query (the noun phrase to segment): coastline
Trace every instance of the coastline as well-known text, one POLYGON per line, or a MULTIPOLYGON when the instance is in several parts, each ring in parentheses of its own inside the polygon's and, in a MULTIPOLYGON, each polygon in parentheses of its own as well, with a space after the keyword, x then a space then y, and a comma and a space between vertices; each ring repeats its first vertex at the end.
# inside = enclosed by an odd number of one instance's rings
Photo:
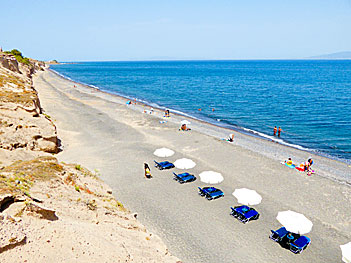
POLYGON ((173 114, 168 122, 161 124, 163 111, 155 110, 153 114, 143 114, 143 105, 126 105, 126 99, 78 84, 77 88, 73 88, 73 83, 56 75, 49 70, 36 76, 35 83, 43 107, 56 123, 58 128, 58 136, 63 140, 63 151, 57 155, 61 161, 71 160, 92 169, 99 169, 105 182, 111 187, 118 197, 130 210, 138 213, 138 217, 147 228, 159 235, 166 244, 172 254, 188 262, 214 262, 220 258, 222 262, 274 262, 285 263, 334 262, 340 258, 340 245, 351 239, 350 230, 351 186, 330 180, 350 171, 346 164, 257 138, 235 132, 235 142, 231 144, 222 140, 228 136, 228 130, 193 119, 190 132, 178 132, 179 123, 184 117, 173 114), (209 202, 197 196, 196 186, 205 186, 198 180, 190 184, 180 185, 172 181, 169 171, 159 171, 152 169, 153 180, 147 180, 143 178, 142 162, 151 164, 154 160, 153 151, 160 147, 167 147, 176 151, 175 157, 167 158, 171 161, 184 157, 194 160, 198 164, 190 171, 196 175, 205 170, 212 170, 221 172, 225 179, 218 187, 226 193, 223 199, 209 202), (268 239, 270 229, 278 229, 280 225, 275 218, 278 211, 293 210, 304 214, 314 223, 313 230, 308 235, 312 240, 312 245, 301 255, 294 255, 268 239), (230 206, 236 205, 236 201, 231 195, 235 188, 242 187, 254 189, 262 195, 263 201, 256 209, 262 214, 258 221, 243 225, 229 216, 230 206), (290 156, 297 161, 302 161, 313 155, 317 174, 310 177, 303 173, 288 169, 279 162, 290 156))
POLYGON ((179 259, 170 254, 163 241, 144 227, 137 218, 137 214, 133 214, 114 198, 112 189, 100 179, 99 171, 91 172, 80 164, 71 164, 72 159, 67 159, 67 162, 59 162, 56 157, 59 152, 62 141, 58 138, 56 125, 49 115, 45 114, 33 80, 34 74, 40 75, 45 69, 45 63, 32 59, 26 64, 20 62, 10 54, 0 52, 0 193, 0 262, 153 262, 180 263, 179 259))
MULTIPOLYGON (((228 135, 235 132, 236 136, 240 135, 240 139, 246 143, 240 145, 247 149, 267 156, 268 157, 280 162, 285 160, 288 158, 299 159, 300 164, 309 158, 325 160, 323 161, 329 164, 323 166, 325 171, 320 172, 317 174, 335 181, 349 185, 351 185, 351 164, 347 162, 347 160, 319 153, 299 145, 292 144, 281 139, 274 140, 269 137, 270 136, 260 135, 260 132, 251 130, 244 127, 235 127, 231 125, 227 127, 220 124, 204 120, 183 112, 176 110, 170 109, 172 116, 177 116, 177 118, 171 118, 166 120, 174 123, 179 124, 181 119, 187 118, 192 120, 193 129, 205 134, 212 136, 218 139, 228 138, 228 135), (260 145, 261 144, 267 142, 270 148, 274 148, 277 144, 283 147, 278 155, 274 155, 270 154, 275 150, 271 150, 258 149, 253 143, 256 139, 260 145), (292 151, 289 156, 283 153, 292 151), (339 172, 337 167, 344 167, 339 172), (338 163, 333 165, 334 161, 338 163)), ((107 100, 121 104, 125 104, 129 100, 133 100, 134 98, 102 90, 98 87, 84 83, 81 83, 61 74, 49 67, 48 70, 59 77, 79 86, 78 87, 84 88, 82 91, 89 93, 93 90, 96 95, 100 93, 100 97, 107 100), (109 98, 110 95, 113 99, 109 98)), ((129 107, 132 109, 141 112, 145 109, 148 110, 153 107, 158 117, 162 118, 164 111, 168 107, 164 107, 151 102, 142 101, 137 99, 137 103, 139 107, 129 107)))
MULTIPOLYGON (((90 88, 96 89, 102 92, 123 98, 129 100, 133 101, 135 100, 146 107, 150 107, 158 109, 162 111, 168 109, 175 114, 193 119, 199 121, 201 121, 220 128, 224 128, 228 129, 233 132, 238 132, 247 135, 260 138, 269 141, 300 150, 305 151, 311 154, 323 157, 341 162, 351 166, 351 160, 343 157, 339 157, 313 148, 309 148, 309 146, 304 146, 285 139, 262 132, 255 130, 242 126, 240 126, 226 122, 226 120, 215 120, 209 117, 203 116, 201 114, 197 116, 196 112, 194 113, 184 112, 179 109, 175 109, 171 108, 149 101, 144 100, 116 92, 105 90, 93 85, 73 80, 69 77, 65 76, 50 67, 49 70, 63 78, 64 78, 77 84, 80 84, 90 88)), ((345 153, 343 150, 339 149, 339 151, 345 153)), ((325 144, 325 146, 332 147, 329 145, 325 144)))

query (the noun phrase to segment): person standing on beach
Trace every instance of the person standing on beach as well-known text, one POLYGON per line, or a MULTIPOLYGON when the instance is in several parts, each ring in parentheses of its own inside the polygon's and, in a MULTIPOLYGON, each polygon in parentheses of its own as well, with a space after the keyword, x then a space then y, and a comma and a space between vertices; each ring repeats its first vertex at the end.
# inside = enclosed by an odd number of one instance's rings
POLYGON ((274 135, 275 137, 277 132, 277 127, 275 126, 273 131, 274 135))
POLYGON ((147 163, 144 163, 145 178, 146 177, 148 179, 152 178, 151 172, 149 167, 147 163))
POLYGON ((281 127, 279 127, 278 132, 278 137, 280 137, 282 131, 281 127))
POLYGON ((232 142, 234 141, 234 134, 230 134, 228 139, 227 140, 227 141, 232 142))

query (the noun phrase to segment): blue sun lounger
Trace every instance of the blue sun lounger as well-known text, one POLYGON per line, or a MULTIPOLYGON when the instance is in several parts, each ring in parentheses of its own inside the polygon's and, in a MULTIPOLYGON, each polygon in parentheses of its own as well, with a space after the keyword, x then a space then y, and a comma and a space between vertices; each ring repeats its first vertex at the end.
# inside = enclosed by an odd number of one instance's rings
POLYGON ((290 244, 290 251, 291 251, 296 254, 300 253, 305 249, 306 249, 308 245, 309 245, 311 241, 310 238, 309 238, 305 236, 300 236, 299 238, 291 243, 290 244))
POLYGON ((259 218, 259 214, 256 210, 245 205, 242 206, 232 207, 231 206, 232 213, 231 211, 231 215, 238 219, 240 221, 245 224, 246 223, 252 220, 256 220, 259 218))
POLYGON ((177 174, 173 172, 174 176, 174 180, 175 180, 182 184, 187 182, 191 182, 196 180, 196 177, 193 175, 186 172, 187 173, 177 174))
POLYGON ((219 198, 223 196, 225 196, 224 195, 223 191, 214 187, 204 187, 202 188, 198 187, 199 191, 199 194, 202 196, 206 196, 204 197, 208 200, 211 200, 219 198))
POLYGON ((268 237, 271 239, 276 242, 281 242, 285 236, 289 233, 286 229, 285 227, 281 227, 281 228, 275 231, 273 230, 271 230, 272 234, 268 237))
POLYGON ((161 162, 160 163, 155 161, 154 159, 155 165, 155 167, 159 169, 159 170, 170 169, 175 167, 174 164, 167 161, 161 162))

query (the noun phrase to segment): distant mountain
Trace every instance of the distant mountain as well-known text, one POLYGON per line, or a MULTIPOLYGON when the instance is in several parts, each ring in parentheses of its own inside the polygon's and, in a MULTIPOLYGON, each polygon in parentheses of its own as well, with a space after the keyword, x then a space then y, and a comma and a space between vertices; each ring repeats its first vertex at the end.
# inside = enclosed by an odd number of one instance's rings
POLYGON ((316 59, 351 59, 351 51, 345 51, 343 52, 339 52, 327 54, 316 56, 309 57, 309 58, 316 59))

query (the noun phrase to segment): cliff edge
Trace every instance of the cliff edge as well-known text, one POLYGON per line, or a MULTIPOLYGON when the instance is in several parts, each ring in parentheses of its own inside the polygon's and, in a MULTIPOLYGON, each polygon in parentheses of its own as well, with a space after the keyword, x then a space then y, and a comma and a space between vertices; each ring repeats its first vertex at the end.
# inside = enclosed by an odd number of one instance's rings
POLYGON ((32 81, 32 75, 46 68, 45 63, 31 59, 20 59, 12 54, 0 52, 0 262, 149 262, 180 262, 177 258, 171 255, 160 238, 147 231, 144 226, 137 221, 137 215, 130 212, 119 202, 115 199, 110 188, 100 180, 98 172, 93 173, 77 164, 60 163, 53 155, 60 150, 55 123, 48 116, 43 114, 38 96, 32 81))

